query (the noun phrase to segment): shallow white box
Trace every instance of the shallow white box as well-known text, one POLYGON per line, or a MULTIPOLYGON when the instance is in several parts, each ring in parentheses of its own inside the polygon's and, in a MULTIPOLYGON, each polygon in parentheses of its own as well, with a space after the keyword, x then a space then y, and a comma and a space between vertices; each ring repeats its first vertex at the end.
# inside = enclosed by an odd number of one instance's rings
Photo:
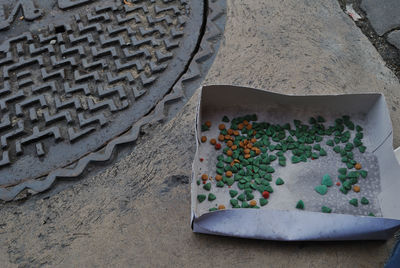
MULTIPOLYGON (((212 85, 202 87, 196 118, 196 135, 197 149, 193 164, 191 191, 191 224, 194 232, 260 239, 296 241, 297 240, 355 240, 388 239, 400 226, 400 168, 393 151, 392 142, 392 127, 384 96, 378 93, 306 96, 295 96, 279 94, 257 89, 222 85, 212 85), (209 213, 205 205, 199 204, 196 195, 204 190, 195 183, 202 173, 215 174, 216 156, 222 152, 200 142, 201 132, 201 124, 207 120, 213 121, 213 128, 205 133, 209 138, 217 136, 217 125, 226 114, 230 119, 248 114, 257 114, 259 121, 266 121, 274 123, 292 123, 294 118, 306 122, 310 116, 322 115, 330 124, 336 118, 346 114, 351 116, 351 120, 365 129, 363 142, 367 147, 367 152, 359 157, 363 157, 363 161, 372 165, 373 169, 369 170, 369 176, 362 189, 371 189, 370 193, 365 191, 371 201, 369 209, 380 217, 362 216, 367 208, 353 209, 342 199, 361 198, 361 194, 352 192, 347 195, 342 194, 338 189, 331 189, 331 204, 337 200, 336 209, 330 214, 317 212, 316 208, 323 197, 313 197, 314 202, 307 203, 304 212, 295 208, 295 200, 302 199, 302 195, 310 195, 307 190, 314 191, 312 186, 302 187, 300 186, 319 182, 323 172, 337 170, 338 161, 329 150, 328 156, 309 163, 291 164, 284 168, 277 169, 278 175, 285 176, 285 187, 280 188, 270 196, 269 204, 259 209, 230 209, 228 189, 216 189, 214 180, 212 188, 220 203, 226 205, 227 209, 209 213), (205 159, 202 163, 199 158, 205 159)), ((325 144, 325 139, 321 144, 325 144)))

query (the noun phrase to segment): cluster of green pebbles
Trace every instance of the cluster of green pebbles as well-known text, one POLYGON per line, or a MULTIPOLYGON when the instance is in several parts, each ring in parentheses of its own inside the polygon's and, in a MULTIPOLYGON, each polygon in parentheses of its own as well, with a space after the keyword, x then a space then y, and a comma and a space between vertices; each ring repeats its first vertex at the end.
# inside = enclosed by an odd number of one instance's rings
MULTIPOLYGON (((331 138, 324 143, 332 148, 335 153, 340 154, 344 166, 338 169, 338 177, 341 183, 340 191, 345 195, 360 178, 366 178, 369 173, 365 170, 355 170, 357 162, 354 158, 353 150, 357 149, 361 154, 367 150, 362 141, 364 136, 362 127, 353 123, 349 116, 345 115, 335 120, 333 125, 328 127, 324 126, 325 119, 321 116, 309 118, 309 124, 305 124, 299 120, 293 120, 294 128, 288 123, 283 125, 264 122, 257 122, 257 115, 253 114, 229 120, 228 116, 224 116, 222 121, 226 123, 230 122, 230 128, 220 128, 220 135, 235 137, 234 139, 225 139, 222 154, 217 156, 216 173, 223 178, 215 182, 216 187, 230 187, 236 183, 241 192, 229 190, 231 208, 258 208, 268 203, 269 194, 273 194, 273 174, 275 170, 271 165, 275 160, 283 168, 289 160, 294 164, 305 162, 327 156, 327 152, 324 148, 322 142, 325 135, 331 138), (246 147, 243 143, 251 140, 255 141, 251 146, 260 150, 259 151, 251 149, 247 158, 245 152, 246 147), (258 202, 254 201, 254 191, 260 191, 261 197, 258 202), (231 150, 232 146, 226 146, 229 140, 235 145, 235 150, 231 150), (235 131, 238 135, 228 135, 228 130, 235 131), (356 131, 353 140, 350 132, 356 131), (226 176, 229 171, 232 176, 226 176)), ((329 175, 324 175, 321 185, 314 188, 317 192, 323 195, 333 183, 329 175)), ((294 207, 304 209, 306 204, 300 199, 294 207)), ((203 185, 204 190, 210 191, 213 183, 209 182, 203 185)), ((274 185, 281 185, 285 183, 282 178, 277 178, 274 185)), ((327 213, 332 211, 329 207, 323 206, 320 211, 327 213)), ((197 196, 199 202, 203 202, 207 197, 201 194, 197 196)), ((211 192, 208 196, 209 201, 215 201, 215 196, 211 192)), ((360 203, 365 204, 370 203, 364 196, 360 203)), ((356 201, 358 206, 358 199, 351 199, 350 204, 355 205, 356 201)), ((210 128, 203 124, 202 131, 206 131, 210 128)), ((201 187, 201 179, 196 182, 201 187)), ((217 210, 213 206, 210 211, 217 210)))

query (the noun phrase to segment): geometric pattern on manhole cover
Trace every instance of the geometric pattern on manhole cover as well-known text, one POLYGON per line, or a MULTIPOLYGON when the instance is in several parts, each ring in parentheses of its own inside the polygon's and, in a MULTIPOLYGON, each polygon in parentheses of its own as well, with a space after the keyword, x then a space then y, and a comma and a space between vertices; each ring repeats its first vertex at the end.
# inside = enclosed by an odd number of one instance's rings
POLYGON ((198 40, 203 17, 203 0, 131 0, 125 4, 121 1, 70 0, 46 1, 21 0, 16 2, 0 0, 0 36, 4 39, 0 47, 0 142, 1 146, 0 181, 2 185, 13 185, 25 180, 39 177, 56 168, 64 166, 101 147, 111 139, 125 131, 154 107, 169 90, 184 71, 198 40), (48 23, 49 27, 42 29, 44 23, 48 23))

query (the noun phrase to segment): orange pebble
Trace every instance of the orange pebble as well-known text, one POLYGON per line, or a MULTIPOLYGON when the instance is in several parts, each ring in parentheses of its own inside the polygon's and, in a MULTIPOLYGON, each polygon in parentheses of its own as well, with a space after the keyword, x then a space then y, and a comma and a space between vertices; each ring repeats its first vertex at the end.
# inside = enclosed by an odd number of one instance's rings
POLYGON ((227 132, 230 136, 231 135, 234 133, 233 129, 228 129, 227 132))
POLYGON ((215 180, 217 181, 221 181, 222 180, 222 176, 218 174, 218 175, 215 176, 215 180))
POLYGON ((238 136, 240 134, 239 131, 236 130, 232 133, 236 136, 238 136))
POLYGON ((210 121, 206 121, 205 124, 207 127, 211 127, 211 122, 210 121))
POLYGON ((245 148, 245 146, 242 140, 241 142, 240 140, 239 145, 239 146, 243 148, 244 146, 245 148))
POLYGON ((207 174, 203 174, 201 178, 203 181, 208 180, 208 175, 207 174))
POLYGON ((360 170, 362 167, 363 166, 359 163, 357 163, 354 165, 355 169, 360 170))
POLYGON ((224 124, 220 124, 218 128, 220 129, 218 130, 221 130, 225 129, 225 125, 224 124))
POLYGON ((245 149, 244 152, 246 154, 250 154, 250 149, 245 149))
POLYGON ((220 141, 224 141, 225 140, 224 135, 223 136, 222 134, 218 136, 218 140, 220 141))
POLYGON ((247 159, 251 157, 250 154, 245 154, 244 158, 245 156, 245 159, 247 159))
POLYGON ((255 152, 257 154, 255 155, 260 155, 261 153, 261 151, 258 147, 255 152))
MULTIPOLYGON (((237 145, 232 145, 231 148, 232 150, 236 150, 237 149, 237 145)), ((229 142, 228 141, 228 143, 229 143, 229 142)), ((232 144, 233 144, 233 143, 232 142, 232 144)), ((229 146, 229 145, 228 144, 228 146, 229 146)))
POLYGON ((360 192, 360 187, 356 185, 354 186, 353 187, 353 191, 356 192, 360 192))
POLYGON ((224 136, 225 140, 230 140, 231 138, 231 136, 230 135, 226 135, 224 136))
POLYGON ((253 144, 257 142, 257 139, 256 138, 252 138, 251 141, 253 144))
POLYGON ((234 153, 230 150, 229 150, 226 152, 227 156, 232 156, 233 154, 234 153))
POLYGON ((256 200, 251 200, 249 203, 249 205, 254 207, 254 206, 258 205, 257 204, 256 200))
POLYGON ((249 143, 245 146, 250 149, 253 147, 253 144, 251 143, 249 143))
POLYGON ((247 120, 244 120, 243 123, 246 127, 249 123, 247 120))
POLYGON ((216 139, 211 139, 210 142, 210 144, 215 145, 216 143, 216 139))
POLYGON ((201 138, 201 142, 203 142, 203 143, 207 141, 207 137, 206 136, 202 136, 201 138))
POLYGON ((233 162, 238 163, 240 163, 240 160, 236 159, 234 159, 233 162))
POLYGON ((218 210, 224 210, 225 208, 225 206, 223 205, 219 205, 218 208, 218 210))
POLYGON ((244 128, 244 124, 243 123, 239 123, 241 124, 238 124, 238 129, 241 130, 244 128))
POLYGON ((233 173, 232 175, 232 171, 227 171, 226 174, 227 177, 232 177, 233 173))
POLYGON ((228 147, 232 147, 233 146, 233 142, 229 140, 227 143, 227 145, 228 147))
POLYGON ((251 130, 252 129, 252 125, 250 124, 249 123, 246 127, 247 130, 251 130))

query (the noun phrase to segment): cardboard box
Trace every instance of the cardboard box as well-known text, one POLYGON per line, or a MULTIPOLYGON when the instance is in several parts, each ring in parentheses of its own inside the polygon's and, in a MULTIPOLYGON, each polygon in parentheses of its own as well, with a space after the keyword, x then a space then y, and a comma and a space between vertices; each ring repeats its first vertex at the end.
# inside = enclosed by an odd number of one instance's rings
MULTIPOLYGON (((386 239, 392 236, 400 226, 400 168, 393 151, 392 142, 392 127, 384 96, 378 93, 306 96, 295 96, 279 94, 257 89, 222 85, 211 85, 202 88, 196 118, 196 135, 197 149, 193 164, 191 191, 191 224, 194 232, 219 235, 274 240, 357 240, 386 239), (324 136, 324 140, 320 143, 329 155, 306 163, 292 164, 290 160, 292 155, 289 151, 284 154, 288 160, 286 167, 279 167, 277 163, 271 164, 276 169, 272 183, 275 192, 270 195, 268 204, 259 209, 231 208, 229 202, 230 198, 227 186, 223 188, 215 187, 216 181, 211 181, 212 187, 210 192, 206 191, 196 183, 203 173, 212 177, 216 175, 217 156, 221 154, 222 150, 217 151, 208 142, 210 138, 217 138, 219 132, 218 127, 223 116, 227 115, 230 119, 248 114, 257 114, 258 118, 257 122, 266 122, 283 124, 290 123, 293 129, 293 120, 297 119, 307 124, 310 117, 321 115, 326 119, 325 126, 332 125, 335 119, 344 115, 349 115, 354 123, 363 127, 363 142, 368 150, 363 154, 354 149, 354 158, 362 162, 369 175, 366 179, 359 179, 360 193, 351 191, 346 195, 340 192, 338 186, 329 187, 328 193, 322 196, 314 191, 314 187, 320 184, 323 174, 329 174, 335 183, 337 179, 337 169, 342 166, 340 155, 333 152, 325 143, 329 137, 324 136), (197 200, 198 193, 206 194, 213 192, 218 198, 213 202, 205 201, 200 204, 197 200), (360 200, 365 195, 371 204, 354 207, 347 202, 354 197, 360 200), (200 125, 206 121, 212 121, 211 129, 203 133, 200 125), (228 209, 209 212, 209 208, 221 203, 228 209), (299 199, 305 200, 305 210, 295 209, 296 204, 299 199), (334 210, 329 214, 320 212, 323 205, 330 207, 334 210), (283 177, 285 185, 276 186, 274 182, 277 177, 283 177), (207 143, 201 143, 200 138, 203 134, 208 137, 207 143), (372 211, 377 217, 365 216, 372 211)), ((261 198, 261 194, 255 191, 255 199, 261 198)), ((237 189, 236 182, 231 189, 237 189)))

